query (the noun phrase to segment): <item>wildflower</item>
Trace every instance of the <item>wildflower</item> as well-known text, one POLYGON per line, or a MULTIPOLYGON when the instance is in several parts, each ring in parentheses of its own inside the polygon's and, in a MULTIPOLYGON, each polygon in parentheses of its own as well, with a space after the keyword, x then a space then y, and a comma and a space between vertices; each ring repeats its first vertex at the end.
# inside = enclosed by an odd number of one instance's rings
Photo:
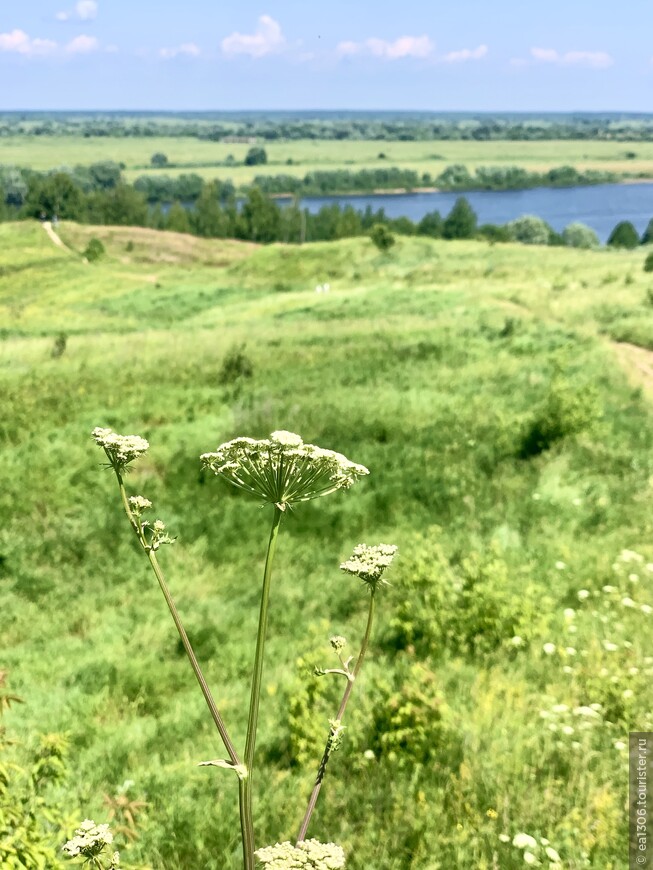
POLYGON ((566 654, 570 656, 575 656, 577 652, 576 648, 570 647, 566 647, 565 650, 566 654))
POLYGON ((148 499, 141 496, 131 496, 128 500, 132 510, 136 515, 140 515, 142 511, 146 510, 152 507, 152 502, 148 499))
POLYGON ((503 834, 499 834, 499 840, 504 843, 509 843, 510 839, 509 835, 502 833, 503 834))
POLYGON ((646 604, 642 604, 641 606, 640 604, 640 611, 646 615, 650 615, 653 611, 652 607, 646 604))
POLYGON ((543 645, 542 649, 546 655, 553 655, 556 650, 556 644, 549 642, 543 645))
POLYGON ((545 853, 550 860, 554 862, 560 862, 560 856, 558 852, 553 848, 547 845, 545 849, 545 853))
POLYGON ((575 715, 588 717, 589 718, 600 718, 598 711, 594 709, 590 706, 581 706, 574 708, 573 712, 575 715))
POLYGON ((530 848, 535 850, 538 846, 537 842, 535 838, 525 833, 517 833, 514 837, 512 843, 515 847, 523 849, 530 848))
POLYGON ((608 584, 602 587, 602 591, 607 594, 610 594, 616 592, 616 587, 613 586, 608 584))
POLYGON ((633 697, 634 693, 632 689, 627 689, 622 693, 622 697, 625 699, 629 699, 633 697))
POLYGON ((617 644, 607 640, 603 640, 603 646, 606 651, 608 651, 612 652, 617 650, 618 648, 617 644))
POLYGON ((643 558, 642 555, 634 551, 627 549, 625 549, 620 552, 619 559, 623 562, 643 562, 643 558))
POLYGON ((567 566, 565 562, 559 560, 555 562, 555 568, 559 570, 564 570, 567 566))
POLYGON ((626 749, 628 745, 624 742, 620 740, 615 740, 613 743, 614 748, 618 750, 618 751, 622 751, 626 749))
POLYGON ((575 733, 574 732, 574 728, 570 725, 566 725, 562 727, 562 731, 566 736, 570 736, 575 733))
POLYGON ((575 617, 576 613, 574 609, 572 608, 566 608, 564 611, 564 616, 565 620, 569 621, 573 621, 575 617))
POLYGON ((495 809, 491 808, 489 808, 486 812, 486 816, 491 819, 497 819, 498 817, 498 813, 495 809))
POLYGON ((81 824, 79 828, 75 830, 75 836, 64 844, 63 851, 71 858, 79 856, 94 857, 100 854, 106 845, 110 845, 113 840, 113 836, 109 830, 109 824, 97 824, 92 820, 86 819, 81 824))
POLYGON ((109 460, 110 465, 118 470, 123 470, 131 462, 143 455, 149 449, 149 442, 137 435, 120 435, 107 428, 96 427, 92 432, 92 436, 98 446, 103 448, 109 460))
POLYGON ((578 599, 582 601, 587 599, 590 595, 589 591, 585 589, 582 589, 578 591, 577 595, 578 599))
POLYGON ((626 597, 622 598, 621 601, 622 606, 631 608, 636 606, 635 603, 632 598, 626 596, 626 597))
POLYGON ((375 760, 376 757, 374 751, 370 749, 368 749, 364 751, 363 756, 366 760, 375 760))
POLYGON ((330 644, 334 651, 338 653, 342 651, 346 645, 347 642, 345 638, 341 636, 332 636, 330 639, 330 644))
POLYGON ((564 713, 568 711, 569 709, 568 705, 561 703, 562 704, 557 704, 555 705, 551 708, 552 712, 557 713, 564 713))
POLYGON ((203 454, 200 458, 203 466, 224 477, 233 485, 276 505, 282 510, 296 503, 307 501, 338 490, 349 488, 360 477, 370 473, 365 466, 352 462, 341 454, 304 443, 299 435, 283 430, 272 432, 269 439, 257 440, 246 437, 238 438, 220 445, 215 452, 203 454))
POLYGON ((567 674, 569 674, 573 673, 573 669, 572 667, 567 665, 563 667, 563 672, 567 674))
POLYGON ((376 588, 377 584, 388 584, 382 578, 383 573, 391 564, 398 548, 394 545, 381 544, 374 546, 368 546, 364 544, 360 544, 355 547, 349 560, 340 564, 341 571, 357 576, 372 589, 376 588))
POLYGON ((523 858, 526 864, 530 865, 534 865, 540 863, 536 857, 533 853, 529 851, 525 851, 523 854, 523 858))
POLYGON ((300 841, 295 847, 288 841, 257 850, 255 855, 260 864, 268 870, 295 870, 295 868, 307 870, 338 870, 345 867, 345 855, 341 847, 332 843, 324 844, 314 839, 306 841, 300 841))
POLYGON ((628 578, 630 582, 635 583, 639 582, 639 575, 635 573, 628 574, 628 578))
POLYGON ((519 647, 523 645, 524 643, 523 638, 519 636, 515 636, 510 640, 510 644, 515 647, 519 647))

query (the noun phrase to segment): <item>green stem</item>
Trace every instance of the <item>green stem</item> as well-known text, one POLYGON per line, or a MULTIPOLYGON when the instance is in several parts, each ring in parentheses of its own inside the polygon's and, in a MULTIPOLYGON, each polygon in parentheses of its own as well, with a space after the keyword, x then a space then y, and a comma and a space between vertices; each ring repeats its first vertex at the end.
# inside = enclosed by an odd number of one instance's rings
POLYGON ((284 512, 277 505, 275 507, 265 563, 253 674, 252 681, 244 760, 247 775, 242 784, 243 803, 241 813, 244 840, 251 844, 252 856, 255 842, 253 824, 252 779, 263 667, 265 642, 267 633, 268 613, 271 573, 280 523, 284 512))
MULTIPOLYGON (((375 605, 375 588, 372 586, 366 628, 358 658, 351 677, 348 681, 335 719, 341 723, 344 717, 354 683, 360 672, 368 646, 372 628, 375 605)), ((312 815, 315 809, 331 752, 331 734, 330 732, 318 770, 316 779, 302 824, 296 842, 304 841, 312 815)))
POLYGON ((153 570, 165 599, 186 653, 216 727, 221 737, 230 761, 234 765, 240 765, 240 760, 202 671, 190 642, 154 551, 150 548, 145 538, 141 525, 134 515, 128 500, 122 476, 119 470, 114 468, 116 474, 124 508, 133 530, 147 553, 150 564, 153 570))

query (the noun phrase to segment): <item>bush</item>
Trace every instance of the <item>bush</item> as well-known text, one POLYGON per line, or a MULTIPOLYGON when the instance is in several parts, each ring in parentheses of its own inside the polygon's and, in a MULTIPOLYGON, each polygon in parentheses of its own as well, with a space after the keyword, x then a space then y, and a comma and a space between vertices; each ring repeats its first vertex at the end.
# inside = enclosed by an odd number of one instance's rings
POLYGON ((644 268, 643 266, 645 272, 653 272, 653 250, 647 256, 644 262, 644 268))
POLYGON ((574 435, 586 428, 598 416, 595 394, 590 390, 577 390, 562 377, 553 381, 548 394, 539 410, 535 411, 524 427, 518 450, 519 457, 524 459, 539 455, 566 437, 574 435))
POLYGON ((524 244, 539 245, 548 245, 550 240, 551 228, 546 221, 536 216, 530 215, 524 215, 506 224, 506 228, 510 236, 511 240, 520 242, 524 244))
POLYGON ((89 240, 89 241, 82 255, 90 262, 95 262, 102 258, 105 254, 105 248, 102 242, 98 238, 94 237, 89 240))
POLYGON ((478 236, 492 243, 501 242, 507 242, 511 241, 511 237, 510 232, 506 226, 497 225, 488 223, 481 225, 478 229, 478 236))
POLYGON ((594 230, 582 223, 575 222, 568 225, 563 231, 562 235, 565 245, 576 248, 590 249, 600 247, 600 240, 594 230))
POLYGON ((640 241, 638 233, 633 224, 629 221, 622 221, 615 226, 607 242, 608 246, 619 248, 633 249, 638 246, 640 241))
POLYGON ((222 385, 229 385, 244 379, 250 379, 253 375, 254 369, 253 364, 250 359, 245 353, 245 344, 233 346, 225 355, 218 377, 219 381, 222 385))
POLYGON ((167 155, 161 152, 157 152, 152 155, 150 162, 152 166, 158 168, 162 168, 168 165, 168 159, 167 155))
POLYGON ((377 223, 372 228, 370 235, 371 240, 378 249, 383 252, 387 252, 395 243, 395 238, 384 224, 377 223))
POLYGON ((246 155, 244 162, 246 166, 263 165, 267 163, 267 154, 264 148, 256 146, 251 148, 250 148, 246 155))

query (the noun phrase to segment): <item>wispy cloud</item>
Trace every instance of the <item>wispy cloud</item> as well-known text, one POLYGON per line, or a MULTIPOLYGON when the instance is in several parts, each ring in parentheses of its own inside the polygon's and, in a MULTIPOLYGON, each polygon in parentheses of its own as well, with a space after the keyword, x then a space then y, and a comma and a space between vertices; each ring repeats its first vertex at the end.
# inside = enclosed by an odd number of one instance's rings
POLYGON ((487 56, 489 50, 487 45, 483 44, 473 49, 463 49, 449 52, 441 58, 442 62, 447 63, 458 63, 482 59, 487 56))
POLYGON ((432 55, 434 51, 434 45, 427 35, 419 36, 402 36, 393 41, 388 41, 373 37, 367 39, 361 42, 345 41, 339 43, 336 49, 337 54, 341 57, 349 57, 359 55, 369 55, 387 60, 397 60, 410 57, 417 58, 426 58, 432 55))
POLYGON ((0 52, 16 53, 25 56, 41 56, 51 54, 57 50, 57 43, 49 39, 31 38, 26 32, 16 29, 7 33, 0 33, 0 52))
POLYGON ((94 0, 79 0, 73 10, 64 10, 56 13, 56 19, 63 22, 76 19, 84 21, 89 21, 95 19, 98 13, 98 3, 94 0))
POLYGON ((165 59, 171 59, 181 55, 196 57, 201 54, 201 49, 194 43, 184 43, 178 46, 162 48, 159 51, 159 56, 165 59))
POLYGON ((30 37, 26 32, 17 29, 11 32, 0 34, 0 52, 12 53, 28 57, 39 57, 55 55, 73 55, 88 54, 98 50, 101 45, 96 37, 83 34, 78 35, 66 44, 62 45, 53 40, 30 37))
POLYGON ((99 46, 99 40, 95 37, 82 34, 71 40, 65 47, 65 52, 69 54, 87 54, 98 50, 99 46))
POLYGON ((561 53, 554 49, 533 47, 530 51, 531 56, 536 62, 549 63, 564 66, 582 66, 599 69, 609 67, 614 64, 614 60, 608 53, 600 51, 584 51, 574 50, 561 53))
POLYGON ((259 18, 256 32, 249 34, 235 32, 223 39, 221 45, 223 53, 228 56, 245 55, 255 58, 260 58, 268 55, 282 52, 288 46, 279 23, 268 15, 263 15, 259 18))

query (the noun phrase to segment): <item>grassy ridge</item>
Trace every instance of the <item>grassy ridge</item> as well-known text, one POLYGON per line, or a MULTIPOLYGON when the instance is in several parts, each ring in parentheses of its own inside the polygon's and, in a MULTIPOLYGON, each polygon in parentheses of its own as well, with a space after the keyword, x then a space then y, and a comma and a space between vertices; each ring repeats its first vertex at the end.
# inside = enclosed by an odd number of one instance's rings
POLYGON ((199 474, 197 455, 236 434, 260 436, 282 426, 366 464, 373 474, 353 491, 297 510, 283 528, 272 605, 256 817, 260 843, 294 836, 322 742, 332 689, 313 684, 309 664, 328 661, 328 635, 359 636, 366 603, 360 588, 338 575, 337 566, 358 540, 397 542, 401 554, 352 712, 346 743, 334 763, 311 833, 344 844, 353 870, 432 870, 464 866, 521 868, 522 852, 498 838, 521 831, 550 840, 568 868, 623 866, 627 760, 615 745, 631 729, 651 730, 650 659, 641 615, 618 603, 626 593, 639 605, 653 604, 645 563, 653 562, 650 510, 651 410, 616 362, 608 338, 628 319, 653 340, 642 252, 588 252, 402 238, 387 256, 362 239, 295 248, 242 246, 155 233, 64 225, 60 232, 70 251, 55 249, 37 224, 1 225, 0 319, 7 333, 0 347, 0 391, 4 395, 0 463, 2 658, 25 705, 10 712, 6 724, 29 741, 38 730, 70 732, 75 773, 67 794, 87 815, 102 815, 101 799, 128 778, 149 802, 148 821, 126 856, 157 868, 237 868, 235 783, 194 766, 216 754, 216 742, 152 580, 131 541, 109 477, 87 435, 95 424, 145 435, 152 452, 127 480, 131 491, 149 496, 179 542, 163 556, 177 599, 237 741, 242 743, 256 597, 268 517, 253 503, 199 474), (572 735, 539 714, 558 704, 578 707, 600 702, 599 722, 569 712, 572 735), (85 265, 78 256, 92 234, 107 241, 108 258, 85 265), (224 362, 243 342, 254 376, 237 378, 224 362), (525 452, 526 436, 536 429, 551 438, 550 450, 525 452), (54 336, 69 333, 64 355, 51 357, 54 336), (624 547, 643 554, 633 568, 618 557, 624 547), (576 596, 583 587, 593 593, 585 605, 576 596), (563 609, 576 609, 571 633, 563 609), (314 285, 326 281, 331 293, 315 294, 314 285))

